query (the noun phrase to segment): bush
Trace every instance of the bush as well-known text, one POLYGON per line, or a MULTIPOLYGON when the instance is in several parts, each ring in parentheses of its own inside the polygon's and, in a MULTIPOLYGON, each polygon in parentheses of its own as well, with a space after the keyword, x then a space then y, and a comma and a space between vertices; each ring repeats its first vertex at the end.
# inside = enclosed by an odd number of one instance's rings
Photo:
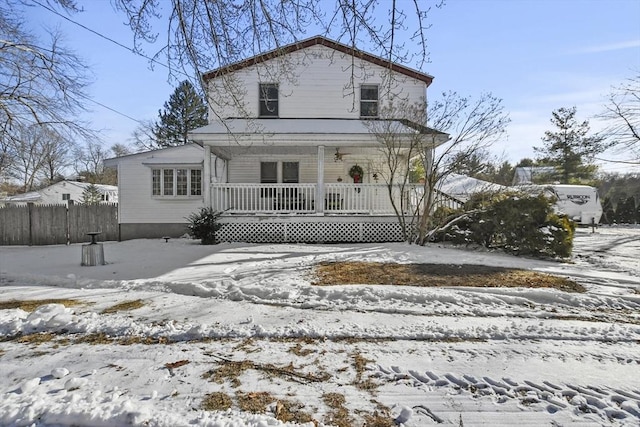
POLYGON ((462 244, 477 244, 489 248, 497 248, 516 255, 527 255, 547 257, 568 257, 571 253, 575 224, 565 216, 556 215, 553 211, 553 200, 542 195, 534 196, 515 193, 503 193, 492 197, 480 196, 473 198, 466 204, 454 226, 436 234, 436 238, 462 244))
POLYGON ((217 244, 216 232, 223 226, 217 221, 223 212, 218 212, 209 207, 203 207, 197 212, 193 213, 187 217, 188 223, 189 234, 193 237, 201 240, 201 244, 206 245, 217 244))

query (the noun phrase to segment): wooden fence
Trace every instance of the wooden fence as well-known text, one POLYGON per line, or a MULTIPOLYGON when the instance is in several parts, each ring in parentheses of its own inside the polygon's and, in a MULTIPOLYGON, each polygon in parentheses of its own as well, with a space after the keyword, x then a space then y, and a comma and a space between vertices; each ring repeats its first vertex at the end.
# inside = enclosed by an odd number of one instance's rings
POLYGON ((0 245, 48 245, 90 242, 91 238, 86 233, 91 232, 102 232, 98 237, 98 241, 113 240, 118 240, 117 204, 81 205, 76 205, 72 203, 68 205, 35 205, 31 203, 25 206, 8 206, 0 208, 0 245))

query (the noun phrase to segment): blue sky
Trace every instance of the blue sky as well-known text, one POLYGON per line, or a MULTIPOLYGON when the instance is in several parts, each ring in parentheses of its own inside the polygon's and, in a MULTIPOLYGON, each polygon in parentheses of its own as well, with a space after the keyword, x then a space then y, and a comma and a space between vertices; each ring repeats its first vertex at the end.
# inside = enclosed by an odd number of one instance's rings
MULTIPOLYGON (((593 130, 599 130, 602 126, 593 116, 600 112, 611 87, 620 84, 640 69, 640 0, 447 0, 445 7, 432 9, 428 19, 432 26, 427 33, 430 62, 421 69, 435 77, 427 95, 433 99, 441 92, 451 90, 474 97, 488 91, 502 99, 512 121, 508 128, 508 136, 494 147, 493 152, 514 163, 524 157, 534 157, 532 146, 540 146, 544 131, 553 129, 549 121, 553 109, 576 106, 579 120, 589 119, 593 130)), ((98 102, 136 119, 156 121, 159 110, 172 92, 177 82, 168 82, 167 70, 161 67, 150 70, 148 60, 137 56, 35 5, 27 13, 29 24, 38 29, 44 26, 59 28, 66 36, 66 44, 80 55, 92 69, 95 81, 91 88, 91 95, 98 102)), ((132 37, 122 15, 115 14, 108 0, 78 0, 86 11, 70 16, 74 20, 127 46, 132 46, 132 37)), ((106 146, 128 142, 138 123, 93 103, 93 111, 85 116, 101 133, 106 146)), ((602 164, 610 171, 640 171, 640 167, 610 164, 602 164)), ((146 53, 156 53, 151 46, 146 53)), ((304 38, 314 35, 310 33, 299 37, 304 38)), ((606 158, 617 157, 613 155, 602 155, 606 158)))

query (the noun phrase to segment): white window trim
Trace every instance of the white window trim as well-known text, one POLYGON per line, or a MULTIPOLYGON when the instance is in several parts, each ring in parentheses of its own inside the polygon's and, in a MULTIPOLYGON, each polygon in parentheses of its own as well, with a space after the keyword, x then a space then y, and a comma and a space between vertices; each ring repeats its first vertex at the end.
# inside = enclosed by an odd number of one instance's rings
POLYGON ((280 114, 279 101, 280 95, 279 84, 275 83, 261 82, 258 88, 258 116, 262 118, 279 118, 280 114), (275 114, 270 114, 264 115, 260 114, 261 109, 261 105, 265 100, 268 104, 269 101, 276 101, 277 110, 275 114), (263 98, 263 92, 261 89, 263 85, 268 86, 275 86, 277 93, 277 98, 263 98))
POLYGON ((203 192, 204 188, 203 183, 204 175, 202 167, 176 166, 172 166, 168 167, 151 167, 151 178, 150 182, 151 186, 150 192, 152 199, 199 199, 203 198, 203 192), (187 170, 187 190, 188 194, 184 195, 177 195, 177 187, 178 185, 177 180, 178 170, 187 170), (199 170, 201 179, 200 184, 200 194, 197 195, 191 194, 192 186, 191 187, 192 170, 199 170), (172 194, 165 195, 165 189, 164 170, 172 170, 173 179, 172 186, 172 194), (160 171, 159 179, 160 183, 160 194, 154 194, 154 182, 153 178, 154 171, 160 171))
POLYGON ((380 112, 380 93, 378 84, 360 84, 360 118, 379 118, 380 112), (372 88, 375 87, 378 95, 376 100, 362 100, 362 90, 365 88, 372 88), (377 109, 376 107, 377 115, 363 115, 362 106, 362 102, 374 104, 375 102, 377 109))

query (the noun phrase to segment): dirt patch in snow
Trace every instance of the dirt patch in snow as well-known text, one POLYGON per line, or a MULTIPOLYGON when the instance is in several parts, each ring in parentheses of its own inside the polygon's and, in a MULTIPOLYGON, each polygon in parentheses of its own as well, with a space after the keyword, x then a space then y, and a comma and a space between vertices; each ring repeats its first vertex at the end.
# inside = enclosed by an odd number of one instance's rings
POLYGON ((434 287, 469 286, 478 287, 508 287, 553 288, 568 292, 586 292, 583 286, 567 278, 525 270, 472 264, 403 264, 347 261, 345 262, 327 262, 318 264, 315 269, 316 279, 313 285, 340 285, 359 284, 409 286, 434 287))

